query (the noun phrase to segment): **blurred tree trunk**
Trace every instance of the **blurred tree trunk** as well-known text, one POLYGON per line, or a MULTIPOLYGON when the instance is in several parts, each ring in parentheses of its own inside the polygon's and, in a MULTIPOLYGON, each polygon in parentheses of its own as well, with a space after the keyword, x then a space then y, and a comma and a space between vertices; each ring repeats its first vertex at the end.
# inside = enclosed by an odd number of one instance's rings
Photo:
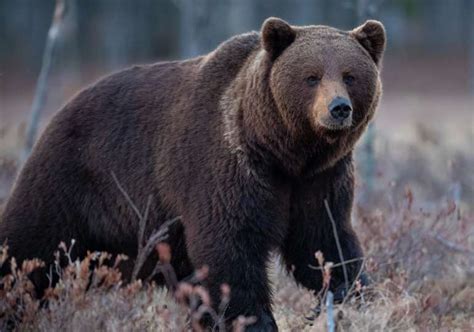
POLYGON ((26 140, 25 147, 21 159, 22 163, 28 157, 36 140, 39 124, 46 100, 47 95, 48 81, 52 63, 56 54, 56 51, 58 38, 62 31, 62 26, 68 7, 68 0, 56 0, 56 5, 51 25, 48 32, 48 35, 42 60, 42 64, 37 83, 26 134, 26 140))
POLYGON ((103 2, 101 9, 101 16, 104 20, 101 30, 102 34, 102 42, 106 66, 111 70, 114 70, 126 64, 129 57, 129 51, 128 42, 132 40, 133 36, 133 17, 128 14, 133 12, 133 7, 137 4, 127 1, 118 1, 113 4, 109 2, 103 2))
MULTIPOLYGON (((294 20, 300 25, 317 25, 322 24, 322 18, 324 17, 324 13, 322 7, 322 0, 296 0, 293 9, 294 20)), ((293 21, 289 23, 295 24, 293 21)))
POLYGON ((210 7, 210 0, 194 1, 189 1, 183 0, 177 2, 181 13, 180 17, 181 25, 180 33, 181 53, 181 57, 186 59, 191 58, 204 53, 207 47, 209 38, 212 38, 207 33, 208 27, 214 11, 215 9, 210 7))
POLYGON ((52 77, 57 76, 57 80, 51 84, 54 88, 55 93, 50 97, 56 99, 51 103, 49 102, 47 106, 53 106, 52 109, 56 110, 80 85, 82 81, 81 70, 81 56, 78 35, 79 37, 78 22, 78 0, 68 0, 68 19, 63 22, 62 33, 60 37, 61 47, 58 51, 56 73, 53 71, 52 77))
MULTIPOLYGON (((369 125, 365 134, 363 137, 363 141, 361 146, 359 158, 359 168, 364 187, 363 193, 360 200, 361 203, 367 203, 370 199, 370 195, 373 189, 373 182, 376 168, 375 149, 375 123, 372 121, 369 125)), ((355 6, 356 26, 362 24, 369 16, 369 7, 371 0, 355 0, 355 6)))
POLYGON ((229 3, 227 10, 227 15, 230 35, 233 35, 241 33, 250 31, 256 28, 257 30, 260 23, 256 19, 256 9, 255 5, 257 1, 253 0, 244 0, 236 1, 234 0, 229 3))
POLYGON ((474 1, 470 0, 465 0, 464 2, 465 14, 465 18, 467 27, 467 40, 469 68, 469 90, 472 97, 474 97, 474 19, 473 15, 474 11, 474 1))

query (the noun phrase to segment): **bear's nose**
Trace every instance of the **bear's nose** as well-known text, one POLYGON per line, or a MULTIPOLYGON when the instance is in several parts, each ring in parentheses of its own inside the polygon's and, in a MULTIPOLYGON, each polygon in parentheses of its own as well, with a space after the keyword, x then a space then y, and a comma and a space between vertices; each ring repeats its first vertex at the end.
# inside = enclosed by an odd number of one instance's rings
POLYGON ((341 97, 337 97, 333 99, 333 100, 329 105, 329 111, 332 117, 337 120, 343 120, 347 118, 351 115, 352 109, 351 103, 348 99, 341 97))

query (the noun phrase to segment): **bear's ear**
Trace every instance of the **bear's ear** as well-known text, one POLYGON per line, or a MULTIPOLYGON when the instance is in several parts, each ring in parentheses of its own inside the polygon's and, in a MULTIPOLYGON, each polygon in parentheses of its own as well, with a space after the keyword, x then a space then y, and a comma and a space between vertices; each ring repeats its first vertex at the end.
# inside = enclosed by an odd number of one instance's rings
POLYGON ((263 48, 268 52, 273 60, 275 60, 295 39, 296 33, 293 29, 288 23, 283 20, 278 18, 271 17, 266 19, 261 28, 262 44, 263 48))
POLYGON ((386 40, 386 36, 385 29, 382 23, 378 21, 374 20, 368 20, 362 25, 354 29, 350 33, 368 52, 376 64, 379 65, 383 55, 385 48, 386 40))

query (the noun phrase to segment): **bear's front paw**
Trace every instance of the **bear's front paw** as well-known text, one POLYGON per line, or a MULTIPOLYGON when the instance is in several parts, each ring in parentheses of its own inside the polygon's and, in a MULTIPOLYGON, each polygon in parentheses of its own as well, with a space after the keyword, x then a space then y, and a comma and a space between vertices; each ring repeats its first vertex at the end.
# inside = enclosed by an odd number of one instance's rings
POLYGON ((275 320, 271 312, 265 311, 260 314, 261 315, 256 315, 257 321, 253 324, 246 327, 245 331, 248 332, 255 332, 259 331, 268 332, 277 332, 278 330, 275 320))
MULTIPOLYGON (((345 288, 345 283, 342 283, 333 289, 334 298, 334 302, 337 303, 341 303, 344 299, 347 296, 351 297, 361 295, 356 290, 352 289, 351 294, 347 294, 349 290, 345 288)), ((368 276, 364 273, 361 273, 359 277, 358 278, 359 283, 360 281, 360 286, 365 287, 363 286, 367 286, 370 284, 370 280, 368 276)))
POLYGON ((364 272, 360 274, 359 280, 360 282, 362 287, 367 286, 369 286, 371 283, 370 277, 365 273, 364 272))

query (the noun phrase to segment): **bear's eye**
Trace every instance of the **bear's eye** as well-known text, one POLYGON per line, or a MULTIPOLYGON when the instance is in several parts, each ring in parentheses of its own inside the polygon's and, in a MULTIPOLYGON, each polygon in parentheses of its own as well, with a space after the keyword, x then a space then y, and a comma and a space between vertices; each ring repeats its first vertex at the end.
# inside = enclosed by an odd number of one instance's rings
POLYGON ((355 77, 349 74, 347 74, 343 76, 343 80, 345 84, 350 86, 354 83, 355 79, 355 77))
POLYGON ((314 76, 309 76, 306 80, 307 84, 312 87, 316 86, 320 81, 320 79, 318 77, 314 76))

